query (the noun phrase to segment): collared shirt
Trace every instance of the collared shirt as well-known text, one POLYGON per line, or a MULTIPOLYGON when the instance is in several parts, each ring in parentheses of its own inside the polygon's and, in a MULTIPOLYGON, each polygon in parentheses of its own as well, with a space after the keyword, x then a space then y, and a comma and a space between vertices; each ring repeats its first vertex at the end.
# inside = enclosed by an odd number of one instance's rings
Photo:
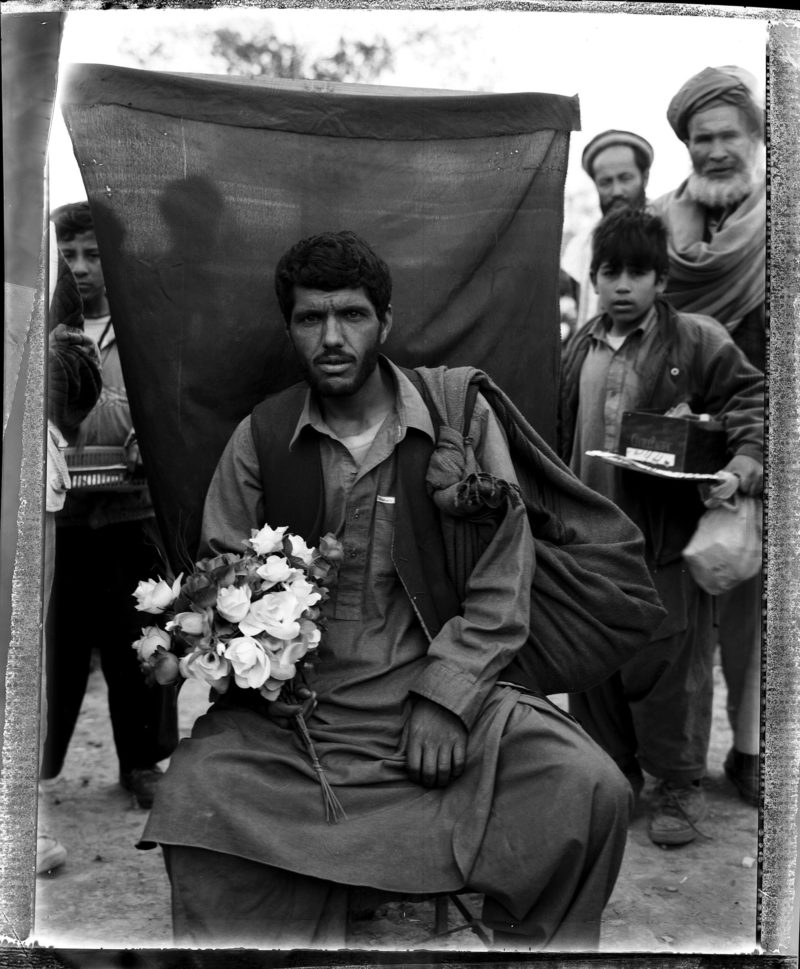
POLYGON ((609 337, 610 321, 606 314, 591 323, 591 343, 581 371, 574 444, 569 466, 585 484, 609 498, 614 499, 615 467, 597 458, 587 457, 586 450, 617 451, 623 412, 636 408, 643 391, 640 375, 642 363, 650 351, 657 331, 657 313, 653 306, 635 329, 626 336, 621 346, 615 349, 609 337))
POLYGON ((396 447, 405 437, 410 428, 420 431, 435 441, 434 431, 428 409, 406 376, 396 368, 392 367, 397 389, 394 407, 382 421, 362 461, 358 462, 342 441, 325 423, 315 397, 309 392, 290 444, 291 449, 305 426, 311 426, 320 437, 320 453, 326 500, 323 533, 333 532, 343 544, 345 557, 340 569, 332 614, 339 619, 359 619, 362 613, 362 589, 371 587, 366 576, 381 577, 387 570, 393 572, 391 560, 391 529, 394 517, 396 462, 390 460, 396 447))
MULTIPOLYGON (((429 644, 392 562, 398 444, 410 430, 435 437, 430 415, 420 395, 402 371, 386 360, 397 390, 394 409, 385 418, 360 466, 328 426, 309 392, 291 442, 308 428, 319 437, 325 494, 324 531, 333 531, 345 547, 345 556, 325 608, 328 624, 310 682, 325 701, 319 709, 335 719, 345 711, 368 710, 371 723, 402 723, 402 709, 410 690, 445 706, 470 725, 475 719, 497 675, 526 640, 534 547, 523 509, 506 515, 470 579, 463 615, 449 620, 429 644)), ((204 508, 202 548, 209 552, 241 551, 252 530, 265 524, 259 464, 247 417, 234 432, 212 479, 204 508)), ((479 465, 510 481, 516 481, 504 434, 486 401, 478 394, 470 428, 479 465)))

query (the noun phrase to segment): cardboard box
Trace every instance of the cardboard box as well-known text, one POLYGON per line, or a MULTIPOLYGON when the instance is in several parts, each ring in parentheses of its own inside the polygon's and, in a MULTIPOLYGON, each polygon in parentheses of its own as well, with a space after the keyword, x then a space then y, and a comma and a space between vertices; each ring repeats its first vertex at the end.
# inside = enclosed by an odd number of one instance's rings
POLYGON ((620 432, 619 453, 643 463, 673 471, 704 474, 718 472, 726 463, 727 443, 723 425, 715 420, 702 421, 695 417, 669 417, 659 414, 637 411, 623 413, 620 432))

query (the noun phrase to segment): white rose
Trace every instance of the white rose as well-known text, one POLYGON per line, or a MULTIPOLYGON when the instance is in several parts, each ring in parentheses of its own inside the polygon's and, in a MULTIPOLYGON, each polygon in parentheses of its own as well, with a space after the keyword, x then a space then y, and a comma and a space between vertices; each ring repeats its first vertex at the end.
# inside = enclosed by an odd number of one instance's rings
POLYGON ((187 635, 196 636, 207 635, 210 631, 206 614, 192 611, 176 613, 173 619, 165 624, 168 630, 177 628, 187 635))
POLYGON ((191 653, 181 659, 180 664, 180 671, 184 678, 195 678, 212 686, 219 692, 224 692, 227 688, 227 679, 230 675, 232 670, 231 664, 227 657, 216 651, 205 650, 191 653))
POLYGON ((278 699, 280 692, 283 687, 283 682, 270 678, 261 688, 259 692, 263 697, 269 701, 273 701, 278 699))
POLYGON ((166 650, 170 650, 171 640, 170 636, 159 627, 155 626, 150 626, 142 629, 142 636, 139 640, 135 641, 132 645, 137 651, 140 662, 145 662, 149 659, 151 655, 159 649, 166 650))
POLYGON ((282 526, 276 529, 273 529, 266 525, 258 531, 252 530, 248 543, 258 555, 268 555, 281 549, 283 542, 283 538, 288 526, 282 526))
POLYGON ((218 590, 216 608, 220 615, 230 622, 237 623, 245 617, 250 607, 251 597, 251 591, 249 586, 238 587, 230 586, 218 590))
POLYGON ((296 674, 296 664, 307 654, 307 646, 301 637, 287 643, 278 655, 271 656, 270 679, 274 681, 285 681, 293 678, 296 674))
POLYGON ((321 639, 321 632, 315 623, 307 619, 300 620, 300 628, 301 636, 307 650, 313 649, 317 647, 321 639))
POLYGON ((295 611, 293 615, 293 619, 299 619, 303 613, 321 599, 321 594, 315 590, 314 586, 306 580, 304 576, 300 576, 289 582, 288 589, 295 596, 296 602, 295 611))
POLYGON ((308 647, 302 639, 297 639, 287 644, 280 656, 279 665, 286 666, 293 666, 307 654, 308 647))
POLYGON ((133 594, 137 601, 135 608, 140 611, 156 614, 163 613, 176 599, 180 591, 180 586, 182 578, 182 573, 170 586, 163 578, 143 580, 139 582, 133 594))
POLYGON ((225 655, 232 667, 236 684, 243 688, 261 688, 269 677, 271 665, 269 657, 259 643, 248 636, 244 636, 229 641, 226 648, 225 655))
POLYGON ((291 549, 291 555, 300 559, 306 565, 310 565, 313 555, 313 549, 309 548, 301 537, 291 534, 289 538, 291 549))
POLYGON ((299 636, 300 628, 295 618, 295 612, 297 605, 297 598, 290 590, 267 593, 264 597, 252 603, 246 617, 239 622, 239 628, 245 636, 255 636, 262 632, 281 640, 290 640, 299 636))
POLYGON ((281 555, 270 555, 267 559, 265 563, 256 570, 256 574, 266 582, 270 586, 280 583, 286 582, 298 575, 303 575, 300 571, 291 567, 286 559, 281 555))

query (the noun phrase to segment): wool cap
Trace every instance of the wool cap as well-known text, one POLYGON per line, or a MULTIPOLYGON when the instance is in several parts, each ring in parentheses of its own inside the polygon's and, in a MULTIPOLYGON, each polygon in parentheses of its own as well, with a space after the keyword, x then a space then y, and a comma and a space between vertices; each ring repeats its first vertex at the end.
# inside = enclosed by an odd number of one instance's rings
POLYGON ((596 157, 601 151, 613 146, 628 146, 642 153, 646 159, 648 168, 652 165, 654 154, 652 146, 646 139, 630 131, 612 129, 600 133, 590 140, 582 154, 582 167, 593 179, 593 164, 596 157))
POLYGON ((707 67, 686 81, 670 102, 667 112, 667 120, 681 141, 688 140, 688 126, 690 118, 697 112, 718 104, 731 104, 743 109, 754 131, 762 135, 764 128, 764 114, 763 103, 753 74, 740 67, 730 65, 719 67, 707 67))

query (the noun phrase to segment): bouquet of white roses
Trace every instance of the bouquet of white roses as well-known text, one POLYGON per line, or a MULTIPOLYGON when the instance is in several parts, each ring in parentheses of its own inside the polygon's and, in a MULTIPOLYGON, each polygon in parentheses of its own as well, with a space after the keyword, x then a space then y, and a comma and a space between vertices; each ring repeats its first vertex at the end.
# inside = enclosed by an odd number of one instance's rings
POLYGON ((324 626, 321 607, 342 556, 342 546, 332 533, 322 537, 318 548, 309 548, 301 537, 287 533, 287 527, 272 528, 267 525, 251 534, 245 553, 225 553, 198 561, 187 578, 142 580, 133 593, 137 609, 167 619, 163 626, 155 624, 142 629, 142 637, 133 644, 146 677, 166 686, 188 678, 200 679, 221 694, 227 691, 232 681, 241 688, 256 690, 264 699, 288 705, 296 727, 310 755, 321 784, 328 821, 345 816, 324 775, 306 727, 304 713, 313 708, 314 694, 294 681, 308 661, 307 654, 318 646, 324 626))

